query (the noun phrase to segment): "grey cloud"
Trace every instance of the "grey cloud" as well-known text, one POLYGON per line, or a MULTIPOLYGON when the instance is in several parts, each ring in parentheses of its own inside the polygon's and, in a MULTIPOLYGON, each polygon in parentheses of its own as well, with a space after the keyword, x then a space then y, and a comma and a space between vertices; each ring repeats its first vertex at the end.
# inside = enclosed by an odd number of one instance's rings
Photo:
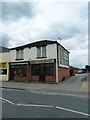
POLYGON ((79 35, 82 34, 80 30, 77 28, 72 27, 74 26, 65 27, 65 25, 61 26, 63 25, 56 23, 58 24, 54 24, 51 26, 50 27, 48 30, 49 31, 43 31, 45 32, 39 31, 41 32, 40 36, 41 35, 40 37, 42 38, 46 38, 49 39, 47 38, 52 39, 58 39, 59 37, 63 40, 65 40, 70 39, 79 35))
POLYGON ((49 27, 51 28, 47 31, 44 31, 47 33, 43 33, 43 38, 45 36, 50 38, 53 39, 58 39, 59 36, 62 40, 65 40, 70 39, 79 35, 82 34, 82 30, 81 32, 80 28, 78 28, 73 25, 74 26, 70 25, 65 25, 63 24, 62 26, 62 23, 54 23, 56 24, 51 24, 53 25, 49 27))
POLYGON ((38 37, 38 39, 51 39, 60 41, 58 39, 60 36, 61 40, 62 38, 61 43, 64 44, 65 47, 69 50, 80 48, 85 49, 87 48, 87 44, 86 43, 87 39, 85 37, 86 33, 82 33, 84 32, 79 28, 73 25, 72 27, 72 25, 68 26, 68 25, 66 26, 59 23, 54 23, 56 24, 52 24, 48 30, 49 31, 42 31, 41 29, 40 34, 38 37))
POLYGON ((71 50, 75 50, 79 48, 84 49, 86 50, 88 45, 86 40, 78 40, 78 37, 76 40, 72 38, 72 40, 67 40, 69 41, 65 40, 61 42, 64 43, 64 46, 71 51, 71 50))
POLYGON ((2 5, 0 1, 0 18, 2 18, 2 5))
POLYGON ((4 33, 1 35, 0 36, 0 45, 2 45, 8 47, 9 45, 9 41, 10 39, 8 35, 4 33))
POLYGON ((17 20, 23 17, 25 17, 32 18, 35 14, 35 9, 34 8, 36 4, 35 4, 31 2, 3 2, 2 5, 2 20, 6 21, 11 20, 17 20))

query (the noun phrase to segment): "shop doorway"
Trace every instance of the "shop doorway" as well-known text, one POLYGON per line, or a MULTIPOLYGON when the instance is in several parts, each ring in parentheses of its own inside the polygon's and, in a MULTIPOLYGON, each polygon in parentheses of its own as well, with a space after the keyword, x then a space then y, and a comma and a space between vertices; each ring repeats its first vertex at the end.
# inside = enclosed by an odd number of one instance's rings
POLYGON ((10 80, 14 80, 15 70, 16 69, 12 66, 11 68, 10 66, 10 80))
POLYGON ((39 74, 39 81, 41 82, 45 82, 45 72, 46 74, 45 65, 43 64, 40 65, 39 74))

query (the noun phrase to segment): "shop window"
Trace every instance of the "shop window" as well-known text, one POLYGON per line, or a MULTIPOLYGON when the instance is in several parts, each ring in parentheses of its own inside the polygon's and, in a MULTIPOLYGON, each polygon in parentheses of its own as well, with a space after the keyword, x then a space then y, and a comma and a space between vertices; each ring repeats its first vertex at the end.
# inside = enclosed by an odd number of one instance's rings
POLYGON ((0 69, 0 75, 7 75, 7 69, 0 69))
POLYGON ((15 66, 15 72, 16 76, 26 76, 26 67, 24 66, 15 66))
POLYGON ((54 64, 46 64, 46 75, 54 75, 54 64))
POLYGON ((40 65, 38 64, 34 65, 32 65, 32 75, 39 75, 39 73, 40 65))

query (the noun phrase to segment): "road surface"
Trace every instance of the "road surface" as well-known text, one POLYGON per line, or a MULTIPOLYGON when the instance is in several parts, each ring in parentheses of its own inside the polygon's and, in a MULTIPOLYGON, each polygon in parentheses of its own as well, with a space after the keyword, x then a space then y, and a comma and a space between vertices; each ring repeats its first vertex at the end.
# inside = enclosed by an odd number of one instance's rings
POLYGON ((2 100, 2 117, 5 118, 87 118, 89 117, 88 110, 88 98, 85 96, 75 96, 55 94, 45 94, 32 92, 24 90, 11 89, 7 89, 3 88, 2 91, 2 97, 1 95, 0 100, 2 100))

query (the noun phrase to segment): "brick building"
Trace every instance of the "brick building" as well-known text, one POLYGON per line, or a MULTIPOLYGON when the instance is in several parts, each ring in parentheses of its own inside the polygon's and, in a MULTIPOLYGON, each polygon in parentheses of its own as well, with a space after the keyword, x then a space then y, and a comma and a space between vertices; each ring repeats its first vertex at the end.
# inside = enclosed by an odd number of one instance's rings
POLYGON ((23 81, 32 82, 30 81, 39 82, 53 82, 57 83, 62 80, 63 77, 68 77, 70 73, 69 72, 69 52, 61 45, 56 41, 46 40, 41 40, 43 41, 39 41, 28 44, 21 46, 13 48, 10 49, 10 55, 9 72, 9 79, 12 80, 23 81))

